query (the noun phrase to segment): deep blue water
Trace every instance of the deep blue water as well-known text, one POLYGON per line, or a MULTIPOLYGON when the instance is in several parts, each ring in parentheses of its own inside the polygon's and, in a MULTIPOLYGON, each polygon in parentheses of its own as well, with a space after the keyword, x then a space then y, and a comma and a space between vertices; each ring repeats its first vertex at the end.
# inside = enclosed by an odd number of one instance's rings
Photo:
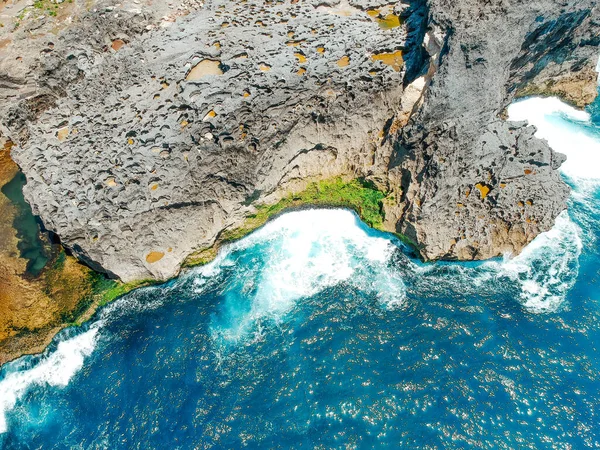
MULTIPOLYGON (((350 211, 318 210, 288 213, 223 252, 213 264, 195 270, 163 286, 138 290, 102 310, 84 327, 64 330, 42 356, 24 357, 0 369, 0 443, 3 448, 285 448, 536 448, 589 448, 600 447, 600 263, 600 182, 577 174, 575 165, 566 172, 574 189, 568 212, 560 216, 554 229, 538 238, 518 257, 473 264, 421 264, 407 256, 401 245, 387 235, 366 228, 350 211)), ((556 133, 595 135, 594 127, 562 112, 545 117, 556 133)), ((574 149, 598 159, 594 146, 574 149)))

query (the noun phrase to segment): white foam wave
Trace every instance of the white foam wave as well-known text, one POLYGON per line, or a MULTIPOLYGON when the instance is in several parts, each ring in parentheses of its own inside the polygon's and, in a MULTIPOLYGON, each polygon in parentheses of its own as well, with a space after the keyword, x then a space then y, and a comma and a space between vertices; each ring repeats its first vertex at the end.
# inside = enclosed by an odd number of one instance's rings
POLYGON ((486 268, 495 270, 499 276, 506 277, 516 284, 520 292, 520 297, 525 308, 532 312, 539 313, 556 311, 564 302, 568 292, 574 285, 578 275, 579 267, 578 261, 582 248, 582 244, 577 226, 569 217, 565 210, 557 219, 554 227, 550 230, 537 236, 519 255, 513 258, 506 258, 500 263, 492 261, 485 264, 486 268))
MULTIPOLYGON (((344 283, 348 283, 363 291, 375 293, 385 306, 390 307, 401 304, 405 297, 403 281, 387 267, 389 258, 395 246, 389 239, 369 234, 359 223, 356 215, 346 210, 319 209, 290 212, 274 220, 246 238, 231 245, 220 260, 222 264, 236 251, 251 247, 264 249, 269 254, 260 256, 265 265, 255 269, 251 277, 247 271, 240 274, 246 281, 239 280, 244 299, 229 299, 230 305, 225 308, 232 320, 224 320, 228 325, 219 324, 214 331, 230 340, 236 340, 245 335, 252 326, 264 318, 279 320, 294 307, 299 299, 313 296, 329 287, 344 283), (238 313, 240 308, 247 308, 243 314, 238 313), (250 302, 249 308, 243 304, 244 300, 250 302)), ((208 273, 214 273, 215 268, 211 267, 208 273)), ((198 282, 199 289, 202 282, 198 282)))
POLYGON ((0 382, 0 433, 7 432, 7 425, 6 414, 13 409, 17 402, 21 398, 35 385, 44 385, 60 387, 66 386, 74 375, 83 367, 84 361, 93 351, 96 345, 98 330, 99 326, 95 326, 83 333, 58 343, 56 350, 43 356, 32 367, 20 370, 11 371, 10 367, 7 368, 8 373, 0 382))
POLYGON ((548 313, 556 311, 564 304, 568 293, 576 281, 579 270, 579 258, 582 248, 579 229, 565 211, 559 215, 553 228, 537 237, 516 256, 506 255, 503 259, 490 260, 477 264, 443 263, 422 265, 413 263, 411 270, 415 275, 417 288, 424 295, 446 295, 452 291, 461 295, 478 295, 483 292, 488 295, 516 297, 529 313, 548 313))
POLYGON ((553 149, 566 155, 568 160, 561 166, 561 171, 566 175, 575 180, 600 180, 600 135, 592 124, 590 114, 576 109, 555 98, 538 98, 534 97, 515 102, 508 107, 509 121, 526 121, 537 128, 536 136, 546 140, 553 149))

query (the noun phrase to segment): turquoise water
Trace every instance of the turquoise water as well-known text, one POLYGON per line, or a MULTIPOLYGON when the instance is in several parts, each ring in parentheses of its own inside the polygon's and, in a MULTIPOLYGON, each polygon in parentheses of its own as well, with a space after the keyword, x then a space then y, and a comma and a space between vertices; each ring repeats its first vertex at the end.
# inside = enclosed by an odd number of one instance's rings
MULTIPOLYGON (((517 257, 470 264, 446 263, 424 265, 410 258, 401 244, 389 236, 366 228, 351 211, 339 210, 309 210, 286 214, 221 253, 216 261, 163 286, 138 290, 101 310, 88 325, 62 331, 43 355, 22 358, 0 368, 0 442, 4 448, 286 448, 465 448, 591 448, 600 446, 600 304, 600 249, 600 189, 588 166, 567 165, 565 175, 574 188, 568 213, 562 213, 552 231, 541 235, 517 257)), ((569 157, 594 159, 600 140, 589 118, 550 103, 527 103, 510 112, 513 118, 525 114, 547 126, 549 140, 569 133, 569 157)))

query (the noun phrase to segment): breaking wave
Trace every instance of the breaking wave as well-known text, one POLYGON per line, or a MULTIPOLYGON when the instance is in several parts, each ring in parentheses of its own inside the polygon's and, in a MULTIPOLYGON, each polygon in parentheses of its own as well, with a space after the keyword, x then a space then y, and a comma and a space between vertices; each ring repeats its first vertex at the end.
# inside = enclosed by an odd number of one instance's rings
POLYGON ((42 386, 62 387, 67 386, 72 377, 83 367, 84 361, 94 350, 99 326, 95 325, 85 332, 58 342, 55 350, 44 353, 38 358, 28 357, 6 365, 3 371, 7 374, 0 380, 0 433, 6 432, 7 428, 6 415, 27 392, 35 385, 42 386))
POLYGON ((535 97, 515 102, 508 107, 509 121, 526 121, 537 128, 536 136, 547 140, 549 145, 556 151, 566 155, 567 159, 561 167, 561 171, 568 177, 574 180, 577 188, 582 189, 589 186, 596 187, 600 178, 600 130, 593 122, 590 113, 576 109, 555 98, 539 98, 535 97))
POLYGON ((391 308, 401 306, 406 296, 404 283, 390 264, 390 256, 398 247, 396 242, 387 235, 368 229, 351 211, 338 209, 315 209, 288 213, 267 224, 258 231, 226 248, 214 263, 197 271, 201 277, 195 281, 200 293, 205 287, 208 277, 213 277, 224 267, 236 267, 235 272, 229 277, 225 300, 220 313, 214 319, 213 333, 228 341, 237 342, 265 318, 279 322, 291 311, 299 300, 308 299, 328 288, 341 284, 347 284, 363 292, 375 295, 384 307, 391 308))

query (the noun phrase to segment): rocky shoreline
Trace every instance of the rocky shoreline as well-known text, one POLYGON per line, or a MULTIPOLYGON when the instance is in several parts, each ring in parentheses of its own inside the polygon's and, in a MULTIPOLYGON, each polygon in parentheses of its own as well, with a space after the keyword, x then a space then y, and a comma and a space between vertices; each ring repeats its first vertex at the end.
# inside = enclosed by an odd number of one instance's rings
POLYGON ((551 228, 557 215, 565 208, 569 190, 557 171, 564 157, 554 152, 524 124, 503 121, 504 108, 516 97, 524 95, 556 95, 580 107, 592 101, 597 93, 596 66, 600 42, 600 17, 595 1, 586 0, 571 4, 550 0, 529 4, 495 1, 416 1, 405 3, 380 1, 214 1, 201 2, 101 1, 83 5, 23 2, 14 0, 0 12, 0 70, 0 137, 13 145, 10 153, 28 179, 23 191, 34 212, 74 256, 95 270, 134 286, 139 280, 164 280, 175 276, 186 261, 204 262, 223 241, 250 231, 264 213, 290 201, 349 206, 360 212, 360 204, 318 201, 307 190, 339 178, 350 184, 359 179, 380 193, 381 229, 403 236, 423 260, 477 260, 519 251, 538 234, 551 228))

